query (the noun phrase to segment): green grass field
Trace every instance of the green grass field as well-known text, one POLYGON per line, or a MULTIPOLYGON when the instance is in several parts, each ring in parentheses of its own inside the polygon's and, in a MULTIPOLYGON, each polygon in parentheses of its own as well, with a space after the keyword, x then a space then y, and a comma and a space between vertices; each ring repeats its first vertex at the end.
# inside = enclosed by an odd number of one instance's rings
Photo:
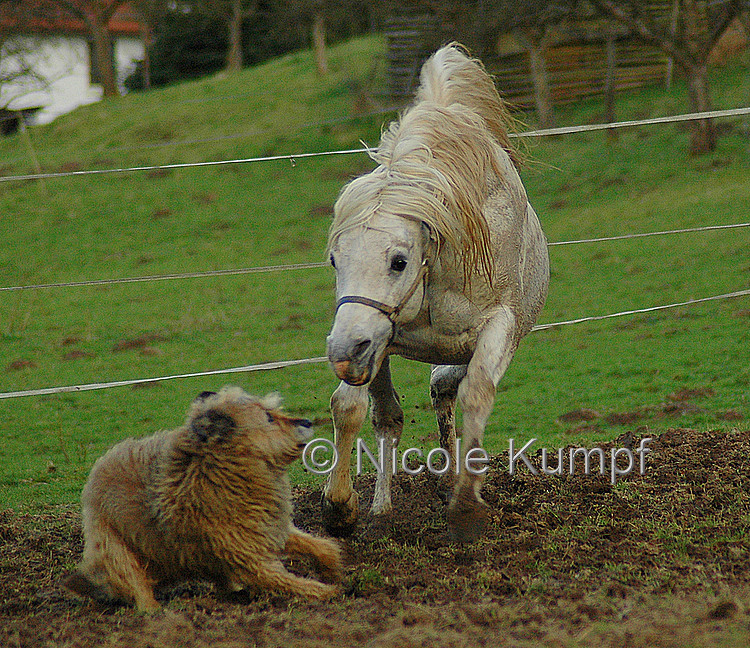
MULTIPOLYGON (((0 183, 0 287, 322 261, 331 206, 345 180, 372 167, 365 154, 217 167, 0 183)), ((104 286, 0 291, 0 373, 3 391, 163 376, 322 355, 333 312, 333 274, 330 267, 289 272, 104 286)), ((490 451, 507 451, 507 438, 536 439, 551 448, 571 443, 596 444, 642 425, 654 431, 680 426, 704 429, 746 427, 750 410, 750 300, 743 298, 534 333, 525 340, 501 385, 485 439, 490 451), (583 407, 601 414, 587 423, 558 421, 559 416, 583 407)), ((6 176, 33 172, 29 143, 45 171, 150 165, 330 150, 376 143, 386 116, 357 116, 389 105, 378 94, 383 85, 383 43, 375 37, 331 48, 329 77, 317 78, 309 52, 296 53, 233 77, 218 76, 82 108, 52 124, 0 142, 0 172, 6 176)), ((550 241, 748 221, 750 199, 750 122, 736 119, 724 122, 717 152, 690 159, 685 126, 655 126, 623 130, 612 144, 602 132, 532 141, 523 179, 550 241)), ((76 501, 92 462, 117 440, 179 425, 194 394, 234 382, 255 393, 280 390, 290 411, 323 420, 317 431, 329 436, 328 400, 337 382, 325 363, 278 371, 164 381, 149 387, 126 387, 75 394, 0 400, 0 508, 29 509, 76 501)), ((551 248, 551 290, 541 323, 681 301, 750 287, 750 229, 551 248)), ((393 372, 406 414, 405 444, 431 448, 438 443, 429 403, 427 366, 395 359, 393 372)), ((677 83, 670 92, 655 87, 619 97, 618 118, 652 117, 687 111, 684 87, 677 83)), ((726 108, 750 105, 750 58, 746 56, 713 74, 714 107, 726 108)), ((594 99, 558 110, 559 125, 601 121, 602 104, 594 99)), ((322 481, 295 468, 295 480, 322 481)))

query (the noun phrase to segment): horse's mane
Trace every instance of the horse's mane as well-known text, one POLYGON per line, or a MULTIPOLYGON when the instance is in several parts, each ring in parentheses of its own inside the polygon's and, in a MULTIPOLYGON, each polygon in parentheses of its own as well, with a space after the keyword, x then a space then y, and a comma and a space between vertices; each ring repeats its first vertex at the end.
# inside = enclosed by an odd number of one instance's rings
POLYGON ((329 248, 343 232, 367 223, 375 213, 387 213, 426 223, 439 244, 448 243, 463 261, 465 279, 477 268, 491 280, 493 272, 489 228, 482 211, 489 178, 502 174, 496 161, 498 143, 517 165, 518 159, 508 137, 508 124, 513 123, 491 79, 479 61, 467 57, 455 43, 439 49, 423 66, 415 103, 383 133, 379 148, 370 156, 380 165, 371 172, 354 180, 344 187, 335 205, 333 222, 329 234, 329 248))

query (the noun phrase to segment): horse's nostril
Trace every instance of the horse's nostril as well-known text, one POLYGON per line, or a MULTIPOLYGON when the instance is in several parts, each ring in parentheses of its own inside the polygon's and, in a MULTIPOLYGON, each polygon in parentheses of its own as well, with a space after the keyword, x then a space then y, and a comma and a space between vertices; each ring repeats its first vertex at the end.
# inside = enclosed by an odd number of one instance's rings
POLYGON ((371 344, 371 340, 364 340, 352 347, 351 357, 356 360, 362 357, 368 350, 371 344))

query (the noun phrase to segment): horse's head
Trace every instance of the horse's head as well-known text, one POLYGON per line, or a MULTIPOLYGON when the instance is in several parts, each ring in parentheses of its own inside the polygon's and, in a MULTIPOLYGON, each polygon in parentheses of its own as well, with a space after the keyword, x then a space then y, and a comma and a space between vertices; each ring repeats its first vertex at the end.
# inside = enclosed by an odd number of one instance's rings
POLYGON ((328 358, 337 377, 352 385, 365 385, 376 375, 385 356, 396 325, 410 322, 418 315, 422 307, 430 241, 429 230, 418 222, 400 217, 375 215, 367 222, 343 231, 334 238, 330 247, 330 260, 336 271, 337 310, 333 326, 327 340, 328 358))

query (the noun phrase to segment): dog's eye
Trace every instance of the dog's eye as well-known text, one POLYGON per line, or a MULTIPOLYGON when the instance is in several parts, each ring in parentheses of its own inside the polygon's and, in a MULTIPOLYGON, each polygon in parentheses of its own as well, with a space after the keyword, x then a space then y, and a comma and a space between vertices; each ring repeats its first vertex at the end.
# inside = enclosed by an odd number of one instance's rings
POLYGON ((270 412, 266 412, 268 422, 272 424, 275 422, 275 418, 270 412))
POLYGON ((407 259, 403 255, 399 254, 391 259, 390 269, 398 273, 403 272, 407 265, 407 259))

